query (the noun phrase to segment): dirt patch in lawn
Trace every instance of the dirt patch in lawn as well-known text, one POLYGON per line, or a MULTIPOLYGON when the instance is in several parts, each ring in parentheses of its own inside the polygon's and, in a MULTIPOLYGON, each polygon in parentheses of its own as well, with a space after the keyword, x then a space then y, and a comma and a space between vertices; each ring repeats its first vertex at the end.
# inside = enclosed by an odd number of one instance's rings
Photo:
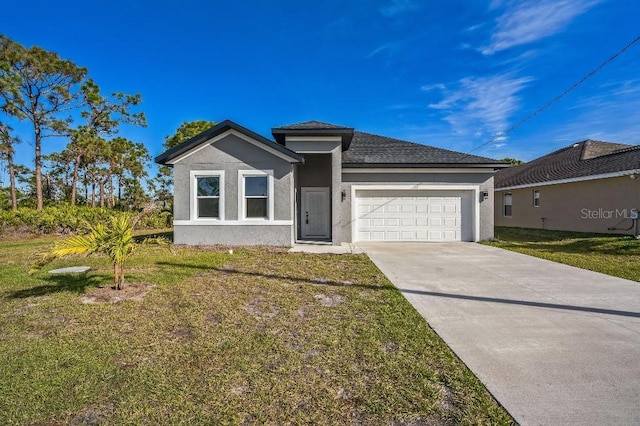
POLYGON ((146 294, 156 285, 147 283, 129 283, 131 284, 126 284, 122 290, 117 290, 111 286, 94 288, 79 298, 80 302, 84 304, 117 303, 119 303, 127 300, 136 301, 142 301, 146 294))

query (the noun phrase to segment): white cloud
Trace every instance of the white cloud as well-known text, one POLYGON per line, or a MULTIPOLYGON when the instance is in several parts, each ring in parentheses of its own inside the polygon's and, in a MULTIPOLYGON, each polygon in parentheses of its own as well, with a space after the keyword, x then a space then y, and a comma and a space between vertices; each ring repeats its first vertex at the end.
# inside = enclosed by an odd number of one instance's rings
POLYGON ((445 90, 446 88, 446 86, 445 85, 441 83, 439 83, 435 84, 425 85, 421 86, 420 90, 423 91, 441 90, 445 90))
POLYGON ((392 18, 397 16, 420 8, 419 3, 413 0, 391 0, 391 4, 380 8, 379 11, 384 17, 388 18, 392 18))
POLYGON ((370 52, 364 56, 364 59, 369 59, 378 56, 383 55, 387 57, 391 57, 395 55, 403 45, 403 42, 390 42, 381 45, 377 47, 370 52))
MULTIPOLYGON (((439 102, 428 105, 431 109, 441 110, 445 113, 444 120, 448 122, 456 133, 467 135, 488 133, 492 135, 505 130, 509 125, 509 120, 520 105, 518 94, 534 78, 528 77, 517 77, 509 73, 489 77, 465 78, 460 80, 457 89, 450 91, 444 90, 445 97, 439 102)), ((498 139, 503 140, 503 135, 498 139)))
POLYGON ((491 38, 489 45, 480 49, 483 54, 488 55, 517 46, 530 43, 552 35, 560 31, 569 24, 572 20, 600 2, 602 0, 530 0, 522 2, 507 2, 505 12, 496 19, 496 27, 491 38))
POLYGON ((640 79, 625 79, 616 81, 610 81, 601 85, 595 93, 583 96, 576 101, 572 106, 568 108, 571 112, 568 116, 567 122, 559 128, 554 130, 554 139, 569 139, 573 141, 583 140, 589 138, 622 143, 636 144, 640 143, 640 122, 630 119, 636 111, 640 110, 640 79))

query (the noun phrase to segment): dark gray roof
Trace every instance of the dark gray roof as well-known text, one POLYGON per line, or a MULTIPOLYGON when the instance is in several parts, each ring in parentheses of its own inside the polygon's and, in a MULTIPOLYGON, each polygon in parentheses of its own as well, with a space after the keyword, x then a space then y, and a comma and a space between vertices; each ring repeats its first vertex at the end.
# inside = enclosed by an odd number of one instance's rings
POLYGON ((348 127, 317 121, 308 121, 287 125, 274 128, 273 130, 312 130, 333 129, 337 129, 354 130, 348 127))
POLYGON ((343 167, 351 168, 362 167, 427 167, 470 166, 481 165, 499 168, 508 166, 507 164, 495 159, 466 154, 441 148, 404 141, 388 137, 355 131, 349 151, 344 151, 342 156, 343 167))
POLYGON ((341 138, 342 144, 342 150, 345 151, 349 149, 354 130, 353 128, 315 121, 308 121, 300 123, 273 128, 272 129, 272 133, 277 143, 284 145, 287 135, 304 136, 336 136, 341 138))
POLYGON ((230 120, 224 120, 224 121, 169 150, 166 151, 155 158, 155 162, 159 164, 166 164, 173 159, 178 157, 209 139, 213 138, 227 131, 232 129, 237 131, 266 146, 276 150, 289 157, 292 163, 298 163, 304 162, 304 158, 299 154, 256 133, 230 120))
POLYGON ((640 169, 640 144, 636 146, 591 140, 586 140, 571 145, 521 165, 503 170, 496 174, 494 183, 496 188, 500 188, 541 183, 552 181, 612 173, 640 169))

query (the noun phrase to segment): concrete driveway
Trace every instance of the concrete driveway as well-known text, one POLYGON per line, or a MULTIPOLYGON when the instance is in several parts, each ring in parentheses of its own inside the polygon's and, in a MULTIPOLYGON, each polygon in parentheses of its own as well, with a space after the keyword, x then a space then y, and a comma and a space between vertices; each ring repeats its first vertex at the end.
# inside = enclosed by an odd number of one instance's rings
POLYGON ((414 244, 410 243, 364 243, 359 245, 454 351, 479 378, 520 424, 560 424, 601 425, 640 424, 640 284, 475 243, 414 244))

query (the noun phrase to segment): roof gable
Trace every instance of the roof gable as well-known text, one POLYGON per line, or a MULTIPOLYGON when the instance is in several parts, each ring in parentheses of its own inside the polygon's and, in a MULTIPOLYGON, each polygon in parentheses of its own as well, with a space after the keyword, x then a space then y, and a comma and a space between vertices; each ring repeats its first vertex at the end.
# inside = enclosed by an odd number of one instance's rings
POLYGON ((293 163, 299 163, 304 162, 303 157, 297 153, 262 136, 230 120, 226 120, 184 142, 173 148, 166 151, 155 158, 156 163, 164 165, 170 165, 194 151, 198 149, 212 139, 222 135, 227 132, 232 131, 245 137, 243 139, 255 142, 255 145, 283 158, 293 163))
POLYGON ((495 177, 495 188, 504 188, 539 184, 550 182, 629 171, 634 171, 640 169, 640 145, 635 146, 623 144, 589 140, 585 140, 558 150, 524 164, 500 171, 495 177))

